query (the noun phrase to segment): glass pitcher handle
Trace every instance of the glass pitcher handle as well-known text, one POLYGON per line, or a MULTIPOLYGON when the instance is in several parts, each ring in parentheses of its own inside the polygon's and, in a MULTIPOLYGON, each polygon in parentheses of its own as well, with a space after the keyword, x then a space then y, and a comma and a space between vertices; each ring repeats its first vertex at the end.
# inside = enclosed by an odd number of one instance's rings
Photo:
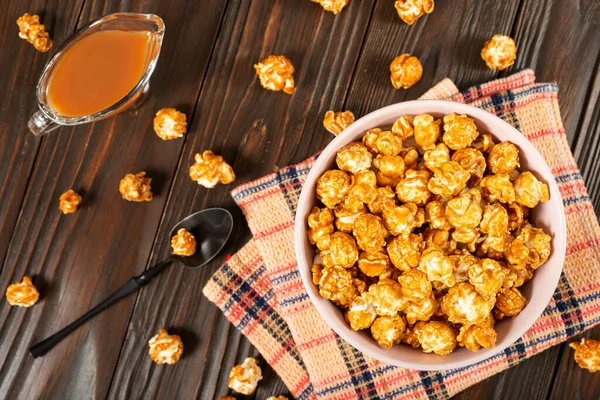
POLYGON ((28 122, 28 127, 31 132, 36 136, 42 136, 62 126, 54 122, 54 121, 41 111, 37 110, 31 117, 28 122))

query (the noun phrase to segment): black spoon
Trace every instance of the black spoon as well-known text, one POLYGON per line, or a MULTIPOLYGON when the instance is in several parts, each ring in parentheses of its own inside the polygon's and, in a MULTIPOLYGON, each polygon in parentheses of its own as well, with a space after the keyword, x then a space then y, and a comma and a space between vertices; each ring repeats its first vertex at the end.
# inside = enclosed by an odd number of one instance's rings
POLYGON ((29 348, 30 354, 35 358, 45 354, 64 338, 84 323, 124 297, 137 291, 168 266, 177 261, 191 268, 199 268, 211 261, 222 249, 228 240, 233 228, 233 218, 227 210, 219 208, 213 208, 194 213, 181 221, 171 230, 169 237, 174 236, 179 229, 184 228, 193 234, 197 243, 196 252, 193 256, 186 257, 171 255, 165 260, 156 264, 140 275, 132 278, 114 293, 88 312, 55 334, 29 348))

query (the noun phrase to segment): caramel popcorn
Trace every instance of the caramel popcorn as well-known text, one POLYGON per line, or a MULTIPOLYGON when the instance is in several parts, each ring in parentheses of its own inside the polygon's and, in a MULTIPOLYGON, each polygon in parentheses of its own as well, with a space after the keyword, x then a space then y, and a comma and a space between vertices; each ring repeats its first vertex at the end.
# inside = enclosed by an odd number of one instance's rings
POLYGON ((400 154, 403 157, 405 165, 405 169, 416 169, 417 167, 419 154, 417 150, 416 146, 408 146, 410 147, 403 148, 400 154))
POLYGON ((178 111, 174 108, 163 108, 157 112, 153 122, 154 126, 154 130, 159 137, 164 140, 170 140, 183 137, 187 131, 186 115, 178 111))
POLYGON ((530 225, 522 227, 521 231, 511 245, 511 250, 515 244, 515 246, 524 245, 528 250, 526 258, 527 265, 532 269, 537 269, 547 261, 551 252, 551 236, 545 233, 542 229, 536 228, 530 225))
POLYGON ((482 210, 480 206, 480 197, 477 195, 478 191, 469 191, 458 196, 447 202, 446 209, 446 217, 450 225, 456 228, 477 228, 482 218, 482 210))
POLYGON ((423 237, 426 249, 429 248, 436 248, 443 251, 446 255, 452 252, 456 249, 456 241, 452 239, 449 231, 442 229, 432 229, 428 228, 423 231, 423 237))
POLYGON ((31 278, 27 276, 24 276, 21 282, 14 283, 8 286, 6 293, 6 298, 9 304, 13 306, 25 307, 29 307, 35 304, 39 299, 39 293, 36 288, 33 284, 31 278))
POLYGON ((528 302, 526 298, 521 293, 517 288, 514 287, 510 288, 504 288, 497 294, 494 311, 494 315, 497 320, 500 320, 506 317, 513 317, 518 315, 528 302))
POLYGON ((190 167, 189 172, 190 178, 206 188, 213 188, 218 184, 231 184, 236 178, 233 170, 229 164, 220 156, 215 155, 212 151, 206 150, 201 154, 196 152, 195 159, 195 163, 190 167))
POLYGON ((529 208, 534 208, 540 202, 546 202, 549 198, 549 191, 548 186, 540 181, 529 171, 525 171, 518 175, 514 183, 515 194, 516 202, 529 208))
POLYGON ((156 364, 175 364, 179 359, 183 351, 183 344, 180 337, 177 335, 169 335, 166 329, 161 328, 158 334, 151 338, 148 343, 149 347, 149 355, 156 364))
POLYGON ((316 244, 319 249, 323 250, 329 247, 330 236, 334 231, 333 222, 334 216, 332 211, 328 208, 320 209, 318 207, 314 207, 311 212, 308 218, 308 226, 309 224, 308 234, 309 240, 311 244, 316 244))
POLYGON ((483 178, 480 183, 480 187, 482 188, 482 196, 489 202, 511 203, 515 202, 516 197, 514 188, 509 176, 506 174, 499 174, 497 175, 489 175, 483 178))
POLYGON ((508 214, 505 208, 501 205, 497 203, 489 204, 484 207, 482 221, 481 219, 480 228, 481 232, 496 236, 499 236, 505 233, 508 229, 508 214))
POLYGON ((443 284, 446 287, 452 287, 456 283, 453 275, 454 269, 454 263, 443 251, 435 247, 431 247, 423 250, 418 269, 427 274, 429 280, 435 283, 443 284))
POLYGON ((487 40, 481 52, 481 56, 491 70, 502 70, 507 68, 513 64, 516 58, 517 49, 514 40, 508 36, 504 35, 494 35, 492 39, 487 40))
POLYGON ((434 8, 434 0, 397 0, 395 3, 395 7, 399 16, 406 24, 411 25, 424 14, 433 12, 434 8))
POLYGON ((593 373, 594 372, 600 371, 600 342, 592 339, 582 338, 579 343, 575 342, 570 343, 569 346, 575 350, 574 359, 581 368, 586 369, 593 373))
POLYGON ((425 151, 423 155, 424 164, 426 168, 433 172, 439 169, 442 165, 450 160, 450 156, 448 147, 443 143, 438 143, 435 148, 425 151))
POLYGON ((452 113, 453 114, 448 115, 443 118, 444 125, 443 127, 445 131, 442 138, 443 142, 452 150, 459 150, 467 147, 477 138, 479 134, 473 119, 465 115, 460 115, 452 113))
POLYGON ((450 198, 456 195, 465 188, 470 177, 470 173, 462 168, 456 161, 449 161, 442 164, 434 173, 433 177, 429 180, 428 185, 429 191, 445 198, 450 198))
POLYGON ((424 210, 418 208, 414 203, 407 203, 401 206, 397 206, 388 204, 384 207, 382 215, 384 225, 390 234, 396 236, 403 234, 408 234, 415 228, 424 222, 424 210))
POLYGON ((327 130, 336 136, 339 134, 349 126, 355 121, 355 117, 351 111, 337 112, 331 111, 327 111, 324 117, 323 124, 326 130, 327 130))
POLYGON ((283 91, 288 94, 292 94, 294 90, 294 77, 293 79, 294 68, 290 60, 282 55, 271 55, 257 64, 253 65, 260 80, 261 85, 266 89, 273 91, 283 91))
POLYGON ((425 220, 431 228, 436 229, 442 229, 447 230, 452 229, 446 217, 446 205, 443 201, 435 200, 426 204, 425 209, 425 220))
POLYGON ((429 353, 433 352, 439 355, 448 355, 457 347, 456 334, 453 328, 445 322, 439 321, 430 321, 426 322, 420 321, 414 326, 414 332, 424 352, 429 353))
POLYGON ((406 328, 406 323, 403 318, 397 315, 391 315, 389 316, 383 316, 377 317, 371 326, 371 333, 373 338, 384 348, 391 348, 396 341, 401 338, 403 333, 406 328))
POLYGON ((382 249, 385 245, 385 239, 387 235, 387 231, 384 226, 381 218, 372 214, 363 214, 356 219, 353 226, 353 233, 360 248, 368 252, 376 252, 382 249))
POLYGON ((510 231, 514 231, 521 227, 525 221, 526 213, 526 208, 515 202, 505 205, 507 211, 508 219, 508 228, 510 231))
MULTIPOLYGON (((357 205, 353 203, 349 204, 345 202, 340 205, 336 206, 334 210, 335 216, 335 225, 338 230, 345 233, 352 233, 352 229, 355 221, 359 216, 366 213, 366 208, 364 205, 360 204, 357 205)), ((329 240, 329 238, 325 238, 322 240, 329 240)), ((317 245, 322 251, 324 248, 322 248, 317 245)), ((327 246, 324 243, 323 246, 327 246)))
POLYGON ((286 396, 280 395, 278 396, 271 396, 266 399, 267 400, 289 400, 286 396))
POLYGON ((379 155, 374 159, 373 164, 378 171, 379 172, 386 177, 393 179, 400 178, 404 175, 404 161, 402 157, 398 155, 387 155, 385 156, 379 155))
POLYGON ((338 168, 344 171, 352 173, 356 173, 363 170, 367 170, 371 167, 372 161, 372 155, 362 143, 358 142, 352 142, 343 147, 337 152, 336 161, 338 168))
POLYGON ((452 161, 458 162, 460 166, 471 174, 471 178, 469 179, 469 183, 476 184, 480 182, 484 175, 486 168, 486 161, 484 155, 478 150, 470 147, 456 151, 452 156, 452 161))
POLYGON ((420 299, 417 301, 408 300, 404 306, 403 311, 406 315, 406 319, 409 324, 413 324, 418 321, 426 321, 430 319, 434 314, 437 307, 437 303, 433 295, 422 299, 420 299))
POLYGON ((474 352, 480 350, 482 347, 487 348, 491 348, 495 346, 497 339, 497 334, 494 328, 494 319, 490 313, 482 323, 472 325, 462 325, 457 338, 458 343, 461 347, 465 347, 469 350, 474 352))
POLYGON ((417 58, 408 54, 402 54, 394 59, 390 65, 391 77, 391 81, 395 89, 399 89, 402 88, 407 89, 411 87, 420 80, 423 72, 421 64, 417 58))
POLYGON ((184 228, 182 228, 177 231, 177 234, 172 237, 171 242, 172 249, 172 254, 182 256, 191 256, 195 254, 196 250, 196 241, 193 235, 189 231, 184 228))
POLYGON ((382 131, 379 129, 372 129, 367 132, 363 138, 363 143, 372 153, 384 155, 399 155, 402 149, 402 141, 399 136, 395 135, 390 131, 382 131))
POLYGON ((323 8, 325 10, 331 12, 336 15, 348 4, 349 0, 311 0, 314 2, 320 4, 323 8))
POLYGON ((420 170, 408 169, 405 174, 405 178, 399 181, 396 187, 396 194, 399 200, 406 203, 413 203, 419 206, 425 205, 431 194, 428 188, 428 183, 430 179, 430 173, 425 170, 420 170))
POLYGON ((398 281, 401 287, 402 298, 415 302, 419 302, 432 296, 432 286, 431 282, 428 278, 427 274, 417 269, 408 269, 399 276, 398 281))
POLYGON ((311 268, 312 276, 312 281, 314 285, 318 286, 320 281, 321 280, 324 267, 322 264, 314 263, 311 268))
POLYGON ((151 183, 151 178, 146 177, 146 173, 142 171, 135 174, 129 173, 120 181, 119 190, 123 199, 130 201, 139 202, 150 201, 152 200, 151 183))
POLYGON ((488 164, 490 169, 493 174, 509 174, 519 167, 519 152, 516 146, 509 142, 501 142, 493 147, 493 148, 488 156, 488 164))
POLYGON ((231 396, 222 396, 217 399, 219 400, 236 400, 235 397, 231 396))
POLYGON ((516 268, 512 265, 508 264, 504 269, 506 276, 502 286, 505 288, 520 287, 526 282, 533 278, 533 270, 527 267, 523 268, 516 268))
POLYGON ((493 148, 495 144, 493 137, 489 134, 481 134, 472 144, 472 148, 473 148, 483 153, 489 153, 493 148))
POLYGON ((380 279, 377 283, 370 286, 367 292, 363 294, 364 299, 374 306, 378 315, 385 316, 392 316, 397 314, 402 308, 404 304, 402 297, 402 288, 399 283, 390 279, 380 279))
POLYGON ((461 250, 457 250, 448 256, 454 263, 455 269, 453 274, 457 283, 464 282, 469 280, 468 273, 469 269, 475 264, 479 263, 479 259, 471 254, 465 249, 461 250))
POLYGON ((414 136, 414 132, 412 122, 411 120, 404 116, 402 116, 396 120, 392 127, 392 132, 400 137, 403 141, 408 139, 414 136))
POLYGON ((52 47, 53 43, 47 32, 45 32, 45 25, 40 23, 38 15, 32 15, 25 13, 24 15, 18 18, 16 22, 19 28, 19 37, 27 41, 33 45, 35 49, 41 52, 47 52, 52 47))
POLYGON ((327 207, 332 209, 346 197, 350 189, 351 183, 351 179, 349 175, 340 170, 330 170, 326 172, 317 180, 316 189, 317 198, 327 207))
POLYGON ((370 328, 377 317, 377 314, 374 306, 369 303, 362 297, 358 295, 352 302, 350 306, 344 315, 346 320, 350 325, 353 330, 357 331, 370 328))
POLYGON ((348 268, 352 267, 358 261, 358 248, 355 239, 351 236, 342 232, 335 232, 330 237, 329 245, 325 250, 321 251, 321 256, 323 263, 326 267, 337 266, 348 268))
POLYGON ((418 235, 408 234, 409 235, 393 237, 389 242, 387 246, 387 251, 393 265, 401 271, 407 271, 418 266, 421 257, 422 237, 418 235))
POLYGON ((447 315, 450 322, 455 323, 475 325, 483 322, 494 306, 495 302, 494 298, 490 299, 486 299, 477 293, 474 287, 469 283, 465 282, 461 282, 450 288, 447 293, 443 298, 442 303, 442 310, 447 315))
POLYGON ((258 383, 262 378, 262 372, 255 358, 247 357, 242 364, 233 367, 229 374, 228 387, 238 393, 246 395, 250 395, 253 394, 257 387, 258 383))
POLYGON ((507 250, 513 241, 513 237, 509 234, 505 232, 497 236, 489 235, 483 237, 483 241, 479 243, 478 251, 478 255, 481 256, 485 255, 489 258, 497 260, 504 260, 505 258, 504 254, 507 250))
POLYGON ((425 150, 430 150, 435 148, 435 145, 439 137, 441 120, 436 120, 433 116, 426 114, 417 115, 413 120, 414 132, 414 138, 417 145, 425 150))
POLYGON ((395 204, 394 200, 396 197, 392 189, 389 186, 377 187, 377 196, 374 202, 368 204, 369 211, 374 214, 382 214, 384 206, 389 206, 395 204))
POLYGON ((505 279, 506 273, 499 263, 491 259, 484 259, 477 263, 472 265, 468 271, 469 283, 474 287, 478 294, 487 299, 494 297, 501 289, 505 279))
POLYGON ((73 213, 77 210, 82 201, 82 197, 77 193, 71 189, 61 195, 59 199, 59 207, 60 211, 64 214, 68 214, 73 213))
POLYGON ((353 278, 350 272, 346 269, 339 266, 324 267, 321 273, 321 278, 319 282, 319 292, 321 296, 330 300, 342 307, 347 308, 358 294, 357 288, 353 281, 353 278))

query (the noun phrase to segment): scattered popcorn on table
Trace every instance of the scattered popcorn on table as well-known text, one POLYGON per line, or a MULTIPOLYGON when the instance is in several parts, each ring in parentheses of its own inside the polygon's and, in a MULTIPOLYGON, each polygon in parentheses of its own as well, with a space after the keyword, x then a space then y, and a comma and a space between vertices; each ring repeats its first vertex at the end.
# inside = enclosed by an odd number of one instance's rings
POLYGON ((178 111, 174 108, 163 108, 156 113, 153 123, 155 133, 163 140, 170 140, 183 137, 187 131, 186 115, 178 111))
POLYGON ((405 344, 426 352, 449 354, 458 346, 474 351, 496 345, 495 321, 518 315, 528 302, 519 290, 550 257, 552 237, 529 222, 530 209, 549 198, 548 187, 531 173, 520 169, 518 148, 510 142, 496 143, 490 134, 480 132, 470 116, 454 114, 439 117, 423 114, 398 118, 391 127, 373 128, 366 131, 361 140, 349 143, 337 152, 335 166, 317 179, 315 193, 319 203, 308 216, 308 238, 316 250, 315 263, 311 267, 312 280, 321 295, 341 308, 351 329, 368 333, 383 348, 405 344))
POLYGON ((230 372, 229 376, 228 387, 238 393, 246 395, 250 395, 253 394, 257 387, 258 383, 262 378, 262 372, 255 358, 247 357, 242 364, 234 366, 230 372))
POLYGON ((31 278, 27 276, 24 276, 21 282, 14 283, 8 286, 6 293, 6 298, 9 304, 13 306, 25 307, 29 307, 35 304, 39 299, 39 293, 36 288, 33 284, 31 278))
POLYGON ((129 173, 120 181, 119 190, 123 199, 136 202, 148 202, 152 200, 153 195, 151 191, 151 178, 146 177, 146 173, 143 171, 135 174, 129 173))
POLYGON ((32 15, 25 13, 24 15, 18 18, 16 22, 19 28, 19 37, 26 40, 33 45, 35 49, 41 52, 47 52, 52 47, 53 43, 47 32, 45 32, 45 25, 40 23, 38 15, 32 15))
POLYGON ((161 328, 158 334, 150 339, 148 343, 149 347, 149 354, 153 361, 158 364, 175 364, 179 359, 183 351, 183 344, 180 337, 177 335, 169 335, 166 329, 161 328))
POLYGON ((177 234, 172 237, 171 242, 172 250, 172 254, 182 256, 191 256, 195 254, 196 250, 196 241, 194 237, 188 230, 182 228, 177 231, 177 234))
POLYGON ((517 48, 513 39, 505 35, 494 35, 492 39, 486 41, 481 52, 481 56, 489 68, 493 70, 503 70, 514 64, 516 57, 517 48))
POLYGON ((320 4, 323 8, 325 10, 331 12, 336 15, 349 3, 349 0, 310 0, 313 2, 320 4))
POLYGON ((220 156, 215 155, 212 151, 206 150, 201 154, 196 152, 195 159, 195 163, 190 167, 189 172, 190 178, 198 183, 198 184, 207 188, 213 188, 218 184, 231 184, 236 178, 235 173, 229 164, 220 156))
POLYGON ((338 112, 330 111, 326 111, 323 121, 323 124, 326 130, 327 130, 336 136, 348 127, 355 121, 355 117, 351 111, 338 112))
POLYGON ((77 210, 82 201, 82 197, 77 193, 71 189, 61 195, 59 199, 59 207, 60 211, 64 214, 68 214, 73 213, 77 210))
POLYGON ((406 24, 411 25, 423 15, 426 13, 428 14, 434 11, 434 0, 397 0, 395 3, 395 7, 399 16, 406 24))
POLYGON ((394 88, 398 89, 402 88, 407 89, 411 87, 421 79, 423 70, 421 64, 417 58, 408 54, 402 54, 394 59, 390 65, 391 79, 394 88))
POLYGON ((262 86, 266 89, 273 91, 283 91, 288 94, 292 94, 295 88, 293 75, 294 71, 294 68, 290 60, 284 56, 280 55, 272 55, 254 65, 254 67, 259 78, 262 86))
POLYGON ((568 345, 575 350, 574 359, 581 368, 589 370, 591 372, 595 372, 600 371, 600 342, 592 339, 582 338, 580 342, 573 342, 568 345))

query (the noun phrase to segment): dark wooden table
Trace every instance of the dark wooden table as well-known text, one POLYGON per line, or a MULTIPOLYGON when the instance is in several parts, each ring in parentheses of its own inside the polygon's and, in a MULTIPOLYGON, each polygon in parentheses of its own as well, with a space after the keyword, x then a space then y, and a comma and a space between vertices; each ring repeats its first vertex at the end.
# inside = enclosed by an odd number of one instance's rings
MULTIPOLYGON (((229 196, 232 185, 207 190, 192 182, 187 173, 195 152, 209 148, 223 155, 237 171, 239 185, 318 152, 332 139, 321 124, 324 111, 350 109, 358 117, 385 105, 416 98, 443 77, 450 77, 462 88, 531 67, 540 81, 557 81, 562 115, 568 137, 597 211, 600 207, 600 0, 437 0, 435 12, 409 27, 398 19, 391 0, 350 0, 350 5, 336 17, 308 0, 118 0, 1 0, 0 5, 0 209, 0 289, 29 274, 42 292, 41 302, 30 309, 10 308, 5 300, 0 301, 0 398, 22 399, 189 398, 211 399, 227 393, 227 377, 231 367, 256 351, 201 293, 201 288, 227 255, 239 249, 250 237, 242 216, 229 196), (160 14, 167 26, 162 55, 152 80, 152 96, 142 108, 98 123, 63 129, 40 139, 29 133, 25 122, 35 109, 34 86, 50 54, 39 53, 17 36, 16 19, 25 12, 38 13, 57 44, 90 20, 119 10, 160 14), (233 211, 238 225, 225 253, 200 272, 173 268, 134 296, 126 298, 70 336, 43 358, 33 360, 27 353, 28 346, 59 329, 169 252, 169 228, 184 215, 209 206, 224 206, 233 211), (262 90, 251 65, 269 54, 285 54, 295 63, 297 88, 293 96, 262 90), (519 50, 516 65, 501 74, 487 69, 478 54, 485 40, 499 32, 515 37, 519 50), (155 366, 148 357, 146 341, 163 326, 181 335, 185 344, 184 358, 174 366, 155 366), (189 133, 185 139, 162 142, 151 129, 153 114, 161 107, 177 107, 188 115, 189 133), (423 79, 409 90, 394 90, 389 81, 389 62, 404 51, 418 56, 424 67, 423 79), (145 170, 153 179, 154 201, 146 204, 123 202, 116 188, 126 172, 145 170), (59 195, 71 187, 85 195, 81 211, 64 217, 57 209, 59 195)), ((458 398, 581 399, 599 398, 600 376, 578 369, 567 346, 557 346, 463 392, 458 398)), ((258 399, 288 391, 268 366, 263 365, 265 377, 254 397, 258 399)), ((585 334, 600 339, 600 327, 585 334)))

